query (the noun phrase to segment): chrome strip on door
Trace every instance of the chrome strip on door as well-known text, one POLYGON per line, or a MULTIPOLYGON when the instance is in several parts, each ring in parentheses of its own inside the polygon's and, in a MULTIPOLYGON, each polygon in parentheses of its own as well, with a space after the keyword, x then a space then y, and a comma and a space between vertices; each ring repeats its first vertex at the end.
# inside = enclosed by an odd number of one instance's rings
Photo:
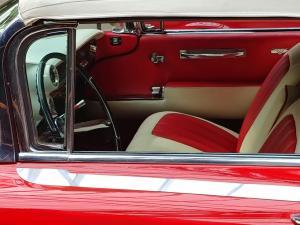
POLYGON ((102 163, 100 162, 111 163, 133 163, 178 164, 205 164, 228 165, 252 165, 259 166, 257 165, 266 166, 300 166, 300 155, 296 154, 289 155, 275 154, 217 154, 213 153, 207 154, 203 153, 199 154, 155 154, 147 153, 143 154, 139 153, 117 152, 104 152, 82 153, 78 153, 68 154, 62 151, 39 151, 35 150, 35 152, 23 152, 19 153, 18 161, 23 162, 75 162, 95 162, 102 163))
POLYGON ((71 173, 67 170, 59 169, 51 169, 17 168, 17 172, 22 179, 26 181, 34 184, 51 186, 72 187, 108 189, 144 191, 161 192, 187 194, 205 195, 229 197, 247 198, 271 200, 279 200, 296 202, 300 200, 300 187, 294 186, 267 184, 243 183, 205 180, 197 180, 173 178, 145 177, 137 176, 99 175, 101 174, 87 174, 71 173))

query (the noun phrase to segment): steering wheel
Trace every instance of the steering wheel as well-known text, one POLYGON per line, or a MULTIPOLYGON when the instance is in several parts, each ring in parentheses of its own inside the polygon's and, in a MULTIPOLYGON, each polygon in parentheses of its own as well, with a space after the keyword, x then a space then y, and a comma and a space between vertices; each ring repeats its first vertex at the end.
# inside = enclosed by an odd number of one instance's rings
MULTIPOLYGON (((61 53, 56 52, 50 53, 43 57, 39 63, 37 72, 36 77, 36 87, 38 99, 40 104, 42 113, 52 135, 55 137, 64 138, 64 120, 65 114, 60 115, 53 117, 50 110, 45 92, 44 79, 44 73, 47 62, 51 59, 58 59, 64 62, 66 61, 66 55, 61 53)), ((92 88, 96 94, 98 100, 103 107, 106 115, 113 130, 114 134, 114 140, 117 152, 120 150, 120 136, 112 116, 109 106, 103 97, 100 90, 95 83, 92 78, 84 69, 79 66, 76 66, 76 70, 82 78, 86 81, 90 88, 92 88)), ((74 106, 75 111, 78 107, 74 106)))

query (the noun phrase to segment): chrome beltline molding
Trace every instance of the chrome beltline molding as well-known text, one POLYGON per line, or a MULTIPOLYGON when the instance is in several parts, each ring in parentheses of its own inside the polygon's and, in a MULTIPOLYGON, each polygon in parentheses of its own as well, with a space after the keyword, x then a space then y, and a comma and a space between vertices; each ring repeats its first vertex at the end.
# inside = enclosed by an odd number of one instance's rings
POLYGON ((19 153, 19 161, 24 162, 98 162, 121 163, 164 163, 171 164, 169 163, 184 164, 212 164, 235 165, 253 165, 276 166, 300 166, 300 155, 273 155, 261 154, 257 155, 231 154, 149 154, 135 154, 123 152, 113 153, 109 152, 79 153, 68 154, 65 152, 60 152, 56 151, 50 152, 46 152, 23 152, 19 153))
POLYGON ((52 186, 90 188, 108 189, 141 191, 162 192, 186 194, 207 195, 228 197, 249 198, 271 200, 291 201, 296 202, 300 201, 300 187, 292 186, 257 184, 226 182, 221 182, 202 180, 176 179, 149 177, 127 176, 88 174, 71 173, 67 170, 59 169, 45 169, 17 168, 17 172, 22 179, 33 184, 52 186))

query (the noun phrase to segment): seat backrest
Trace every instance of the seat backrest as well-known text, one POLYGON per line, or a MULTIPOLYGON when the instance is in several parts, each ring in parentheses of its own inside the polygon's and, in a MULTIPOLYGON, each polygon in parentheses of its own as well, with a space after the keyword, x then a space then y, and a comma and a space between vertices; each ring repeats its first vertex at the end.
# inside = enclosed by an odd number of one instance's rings
POLYGON ((300 137, 300 99, 299 99, 291 105, 279 118, 266 139, 264 143, 258 152, 261 153, 272 153, 289 154, 300 153, 300 142, 296 142, 300 137))
MULTIPOLYGON (((278 118, 284 107, 287 100, 286 86, 296 86, 300 84, 300 44, 297 44, 284 55, 277 63, 270 72, 257 94, 249 109, 242 126, 238 142, 237 151, 241 153, 256 153, 260 151, 265 143, 275 125, 279 121, 278 118)), ((289 116, 290 119, 284 119, 284 124, 291 119, 289 116)))

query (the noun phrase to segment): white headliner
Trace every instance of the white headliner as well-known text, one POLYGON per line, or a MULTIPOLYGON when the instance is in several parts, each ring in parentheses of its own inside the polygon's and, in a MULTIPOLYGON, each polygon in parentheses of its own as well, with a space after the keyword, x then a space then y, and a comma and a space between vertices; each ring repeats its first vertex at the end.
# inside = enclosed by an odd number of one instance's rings
POLYGON ((26 24, 39 19, 80 19, 103 18, 134 17, 158 17, 162 16, 167 17, 255 17, 296 17, 300 18, 300 0, 210 0, 135 0, 19 0, 19 6, 20 14, 26 24))

